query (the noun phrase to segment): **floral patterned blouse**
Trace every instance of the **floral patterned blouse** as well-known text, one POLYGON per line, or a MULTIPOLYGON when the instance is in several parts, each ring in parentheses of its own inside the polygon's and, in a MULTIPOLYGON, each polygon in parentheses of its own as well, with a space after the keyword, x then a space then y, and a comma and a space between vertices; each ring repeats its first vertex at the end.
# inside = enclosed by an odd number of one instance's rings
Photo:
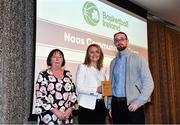
POLYGON ((54 76, 52 72, 50 72, 47 68, 47 70, 40 72, 36 83, 36 113, 39 114, 39 118, 40 120, 39 124, 46 124, 50 125, 57 124, 66 124, 73 123, 72 114, 69 119, 65 120, 61 120, 56 117, 57 116, 50 111, 54 108, 55 108, 63 112, 70 107, 73 107, 77 102, 77 96, 74 83, 72 81, 72 77, 70 71, 64 70, 64 74, 62 79, 59 79, 54 76))

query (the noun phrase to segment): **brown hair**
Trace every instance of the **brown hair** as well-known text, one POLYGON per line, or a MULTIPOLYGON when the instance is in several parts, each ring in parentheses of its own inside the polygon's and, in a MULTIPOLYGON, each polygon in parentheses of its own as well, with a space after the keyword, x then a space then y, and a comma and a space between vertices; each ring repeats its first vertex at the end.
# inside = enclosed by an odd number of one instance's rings
POLYGON ((122 32, 118 32, 114 34, 114 39, 116 35, 119 34, 124 34, 126 38, 127 41, 128 39, 128 38, 126 34, 127 33, 122 32))
POLYGON ((52 66, 51 61, 51 59, 53 55, 55 52, 59 52, 62 56, 63 57, 63 61, 61 65, 63 67, 65 64, 65 60, 64 55, 62 51, 58 49, 53 49, 49 54, 47 58, 47 64, 48 66, 52 66))
POLYGON ((100 70, 101 70, 102 66, 103 68, 103 63, 104 55, 101 48, 98 44, 92 44, 90 45, 89 45, 87 49, 85 58, 84 63, 85 65, 89 66, 91 62, 89 56, 89 51, 91 47, 95 47, 99 49, 100 51, 100 57, 97 64, 97 69, 100 70))

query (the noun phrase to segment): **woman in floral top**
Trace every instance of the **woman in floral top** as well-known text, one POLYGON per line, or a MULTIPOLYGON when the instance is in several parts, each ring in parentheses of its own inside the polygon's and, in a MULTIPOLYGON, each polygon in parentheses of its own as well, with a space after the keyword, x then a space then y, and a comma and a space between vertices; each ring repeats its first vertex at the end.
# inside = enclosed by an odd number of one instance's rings
POLYGON ((39 124, 46 124, 50 125, 57 124, 66 124, 73 123, 72 115, 72 111, 77 103, 77 96, 74 83, 72 81, 71 75, 70 71, 65 70, 62 68, 65 64, 65 61, 63 52, 58 49, 55 49, 50 52, 48 57, 47 60, 47 65, 50 67, 44 71, 40 72, 37 80, 36 87, 36 98, 37 96, 36 103, 36 113, 39 114, 39 124))

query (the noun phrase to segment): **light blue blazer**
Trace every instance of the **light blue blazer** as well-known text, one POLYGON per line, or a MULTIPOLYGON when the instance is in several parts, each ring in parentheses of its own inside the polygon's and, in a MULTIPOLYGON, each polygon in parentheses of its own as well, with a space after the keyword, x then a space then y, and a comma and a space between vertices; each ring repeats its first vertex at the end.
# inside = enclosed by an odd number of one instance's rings
MULTIPOLYGON (((148 66, 143 57, 136 53, 132 52, 129 50, 124 50, 127 51, 127 55, 126 72, 126 79, 125 88, 127 100, 127 105, 129 105, 132 101, 136 101, 139 105, 140 106, 144 105, 149 99, 151 95, 154 88, 154 83, 148 66)), ((115 83, 113 82, 114 80, 113 71, 117 56, 111 61, 110 68, 110 80, 112 80, 112 89, 114 89, 115 83)), ((110 109, 111 107, 111 96, 108 100, 108 107, 106 108, 110 109)))

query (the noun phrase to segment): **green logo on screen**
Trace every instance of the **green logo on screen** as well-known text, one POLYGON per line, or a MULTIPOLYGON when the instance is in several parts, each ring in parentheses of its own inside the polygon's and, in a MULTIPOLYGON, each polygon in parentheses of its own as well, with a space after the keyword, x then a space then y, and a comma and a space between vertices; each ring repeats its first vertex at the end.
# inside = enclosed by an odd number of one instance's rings
POLYGON ((98 10, 96 6, 96 5, 91 2, 89 2, 89 1, 85 3, 82 10, 83 15, 86 22, 87 23, 92 26, 96 26, 100 20, 100 15, 98 10))

